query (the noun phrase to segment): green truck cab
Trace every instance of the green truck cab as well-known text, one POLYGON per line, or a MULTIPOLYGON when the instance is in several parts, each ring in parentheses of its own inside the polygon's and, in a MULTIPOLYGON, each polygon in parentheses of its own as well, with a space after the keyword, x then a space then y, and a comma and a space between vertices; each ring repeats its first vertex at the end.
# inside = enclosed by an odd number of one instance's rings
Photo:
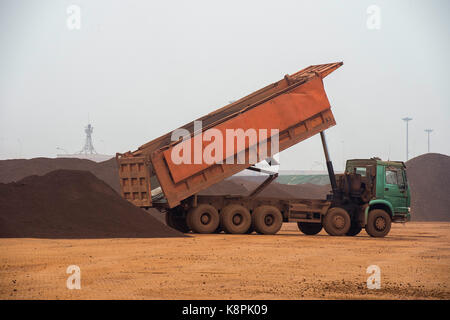
POLYGON ((364 227, 371 236, 380 237, 384 236, 389 232, 390 228, 391 222, 405 222, 410 221, 410 191, 407 179, 405 163, 398 161, 383 161, 378 158, 372 158, 370 159, 353 159, 347 161, 344 174, 336 176, 338 182, 340 194, 340 198, 344 203, 353 204, 357 204, 358 210, 353 210, 352 221, 353 228, 359 228, 364 227))

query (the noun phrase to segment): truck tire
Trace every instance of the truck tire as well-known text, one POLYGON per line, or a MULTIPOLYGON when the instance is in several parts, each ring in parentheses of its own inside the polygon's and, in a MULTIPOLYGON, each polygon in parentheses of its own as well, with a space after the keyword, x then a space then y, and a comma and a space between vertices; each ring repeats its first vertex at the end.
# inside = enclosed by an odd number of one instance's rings
POLYGON ((252 222, 255 229, 258 233, 263 234, 275 234, 279 231, 281 227, 283 222, 283 218, 281 212, 276 207, 267 205, 263 205, 255 209, 255 210, 252 216, 252 222))
POLYGON ((173 211, 167 211, 165 217, 166 224, 170 227, 183 233, 187 233, 191 230, 188 226, 186 222, 186 217, 180 216, 175 215, 173 211))
POLYGON ((352 222, 349 231, 345 234, 348 236, 354 236, 358 235, 361 231, 362 229, 361 225, 357 222, 352 222))
POLYGON ((189 210, 187 217, 187 225, 191 227, 194 233, 200 233, 205 234, 214 233, 218 228, 220 220, 218 212, 216 208, 211 205, 207 204, 201 204, 196 207, 189 210))
POLYGON ((329 209, 323 219, 323 226, 327 233, 332 236, 343 236, 349 231, 351 224, 351 220, 350 216, 346 210, 342 208, 338 207, 334 207, 329 209))
POLYGON ((224 207, 222 211, 220 217, 221 225, 223 229, 226 233, 235 234, 243 234, 247 232, 251 226, 252 221, 250 213, 248 209, 241 205, 235 204, 231 204, 224 207))
POLYGON ((322 229, 323 227, 321 223, 300 222, 297 222, 297 225, 300 231, 306 235, 315 235, 319 233, 322 229))
POLYGON ((380 209, 374 209, 369 212, 367 224, 365 228, 367 233, 372 237, 382 237, 386 236, 389 232, 391 228, 391 218, 389 214, 385 211, 380 209))

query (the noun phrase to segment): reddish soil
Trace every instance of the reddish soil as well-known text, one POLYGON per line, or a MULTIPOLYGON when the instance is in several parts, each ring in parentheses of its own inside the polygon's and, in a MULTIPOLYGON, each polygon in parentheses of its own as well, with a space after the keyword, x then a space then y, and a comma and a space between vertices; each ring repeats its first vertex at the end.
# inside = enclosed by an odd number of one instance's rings
POLYGON ((125 238, 179 237, 184 235, 160 222, 144 211, 136 207, 120 197, 112 188, 89 172, 85 171, 65 170, 55 170, 43 176, 30 176, 17 182, 6 184, 0 183, 0 237, 5 238, 31 237, 44 238, 125 238))
POLYGON ((434 153, 428 153, 409 160, 406 164, 407 168, 407 172, 411 193, 411 212, 412 220, 419 221, 450 221, 450 157, 446 155, 434 153))
POLYGON ((299 233, 296 224, 285 224, 277 235, 258 235, 196 234, 185 238, 111 239, 0 239, 0 299, 400 299, 450 299, 449 247, 450 239, 450 222, 413 222, 405 224, 394 224, 390 233, 386 238, 371 238, 364 231, 355 237, 330 237, 323 231, 314 237, 299 233), (66 281, 69 276, 66 272, 68 265, 78 265, 81 270, 81 290, 67 290, 66 281), (381 289, 367 289, 367 268, 370 264, 380 266, 381 289))

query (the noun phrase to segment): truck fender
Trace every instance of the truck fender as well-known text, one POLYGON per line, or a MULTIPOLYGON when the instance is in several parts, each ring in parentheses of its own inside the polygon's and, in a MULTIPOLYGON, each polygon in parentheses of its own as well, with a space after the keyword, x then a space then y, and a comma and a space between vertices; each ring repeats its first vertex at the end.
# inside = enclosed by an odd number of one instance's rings
POLYGON ((394 213, 391 203, 385 200, 379 199, 375 199, 377 200, 372 200, 368 203, 370 204, 365 208, 364 217, 364 224, 367 225, 369 211, 373 208, 374 205, 380 205, 380 207, 387 207, 387 213, 392 217, 393 211, 394 213))

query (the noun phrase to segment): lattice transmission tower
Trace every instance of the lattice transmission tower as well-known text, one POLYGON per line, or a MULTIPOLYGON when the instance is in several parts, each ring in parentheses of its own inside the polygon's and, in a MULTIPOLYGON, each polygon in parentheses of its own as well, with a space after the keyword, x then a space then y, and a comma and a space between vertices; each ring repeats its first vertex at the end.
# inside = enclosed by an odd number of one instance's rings
POLYGON ((97 154, 97 153, 93 145, 92 140, 93 127, 89 122, 88 124, 85 128, 86 137, 84 146, 83 147, 79 154, 97 154))

